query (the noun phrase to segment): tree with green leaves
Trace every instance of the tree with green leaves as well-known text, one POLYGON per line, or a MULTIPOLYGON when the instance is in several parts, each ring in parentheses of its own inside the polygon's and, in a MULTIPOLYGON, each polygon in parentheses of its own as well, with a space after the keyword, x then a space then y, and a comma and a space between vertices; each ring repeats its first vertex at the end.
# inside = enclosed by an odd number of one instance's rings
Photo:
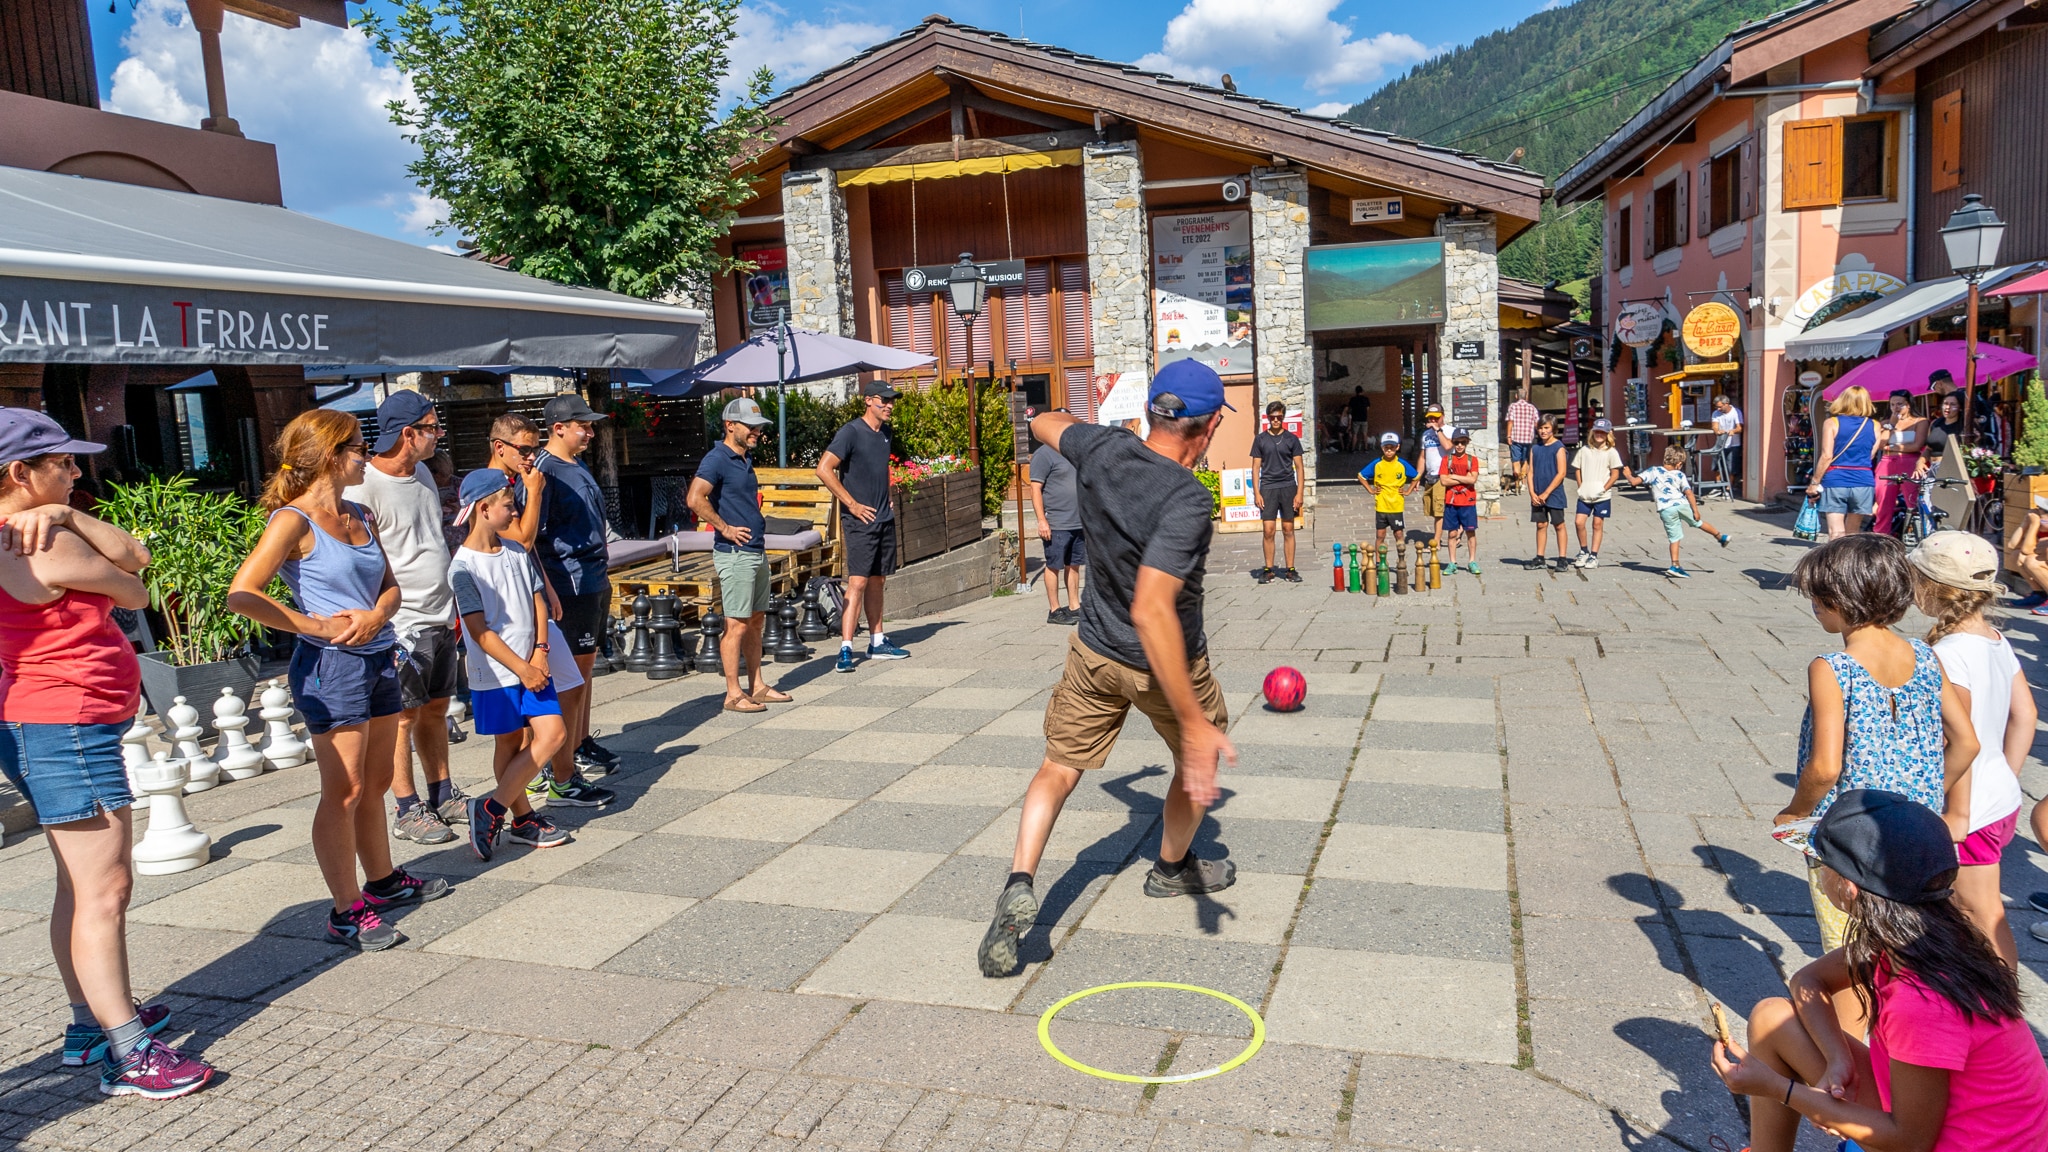
POLYGON ((509 258, 515 270, 549 280, 651 298, 703 284, 736 266, 715 250, 734 210, 751 192, 733 166, 772 123, 763 109, 773 78, 763 67, 729 109, 719 110, 739 0, 402 0, 389 21, 372 10, 361 21, 375 42, 412 81, 413 97, 388 104, 393 119, 423 151, 408 170, 425 191, 449 204, 449 224, 489 253, 509 258))

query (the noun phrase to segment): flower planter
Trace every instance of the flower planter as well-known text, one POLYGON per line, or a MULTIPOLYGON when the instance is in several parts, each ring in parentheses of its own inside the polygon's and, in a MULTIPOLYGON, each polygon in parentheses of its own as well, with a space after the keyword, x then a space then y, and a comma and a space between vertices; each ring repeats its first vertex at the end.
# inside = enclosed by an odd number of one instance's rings
POLYGON ((173 666, 161 650, 139 654, 143 690, 150 710, 163 719, 177 696, 183 696, 206 717, 211 717, 212 702, 224 687, 233 687, 237 696, 252 704, 250 715, 254 715, 254 690, 260 682, 283 674, 287 662, 267 662, 250 653, 227 660, 189 666, 173 666))
POLYGON ((946 552, 952 547, 972 542, 980 536, 980 496, 981 474, 978 469, 927 478, 913 487, 900 484, 891 490, 897 528, 898 563, 908 564, 946 552), (966 525, 971 514, 971 531, 966 525))
POLYGON ((983 476, 980 469, 946 475, 945 508, 947 550, 953 550, 973 543, 981 539, 982 523, 983 476))

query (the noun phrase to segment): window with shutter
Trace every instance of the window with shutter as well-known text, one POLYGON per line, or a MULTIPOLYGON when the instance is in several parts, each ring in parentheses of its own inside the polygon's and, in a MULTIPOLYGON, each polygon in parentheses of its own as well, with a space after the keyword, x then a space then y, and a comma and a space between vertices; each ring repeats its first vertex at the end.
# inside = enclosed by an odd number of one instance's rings
POLYGON ((1757 138, 1753 135, 1744 140, 1739 147, 1738 173, 1740 205, 1740 218, 1746 220, 1756 215, 1758 210, 1757 179, 1757 138))
POLYGON ((1651 218, 1646 229, 1645 255, 1650 258, 1663 251, 1678 246, 1681 232, 1683 211, 1679 199, 1678 182, 1674 181, 1655 188, 1650 197, 1651 218))
POLYGON ((1714 230, 1713 212, 1717 206, 1717 199, 1726 199, 1718 195, 1719 191, 1713 180, 1715 161, 1709 160, 1699 164, 1697 184, 1697 236, 1706 237, 1714 230))
POLYGON ((1620 245, 1621 233, 1619 212, 1608 214, 1606 222, 1605 247, 1610 270, 1618 271, 1626 262, 1626 253, 1620 245))
POLYGON ((1842 122, 1840 118, 1829 118, 1788 122, 1783 128, 1783 207, 1787 210, 1835 206, 1841 201, 1841 152, 1842 122))
POLYGON ((1701 180, 1702 186, 1701 225, 1703 230, 1709 233, 1741 220, 1744 209, 1746 191, 1741 182, 1742 148, 1738 146, 1721 154, 1702 167, 1701 180))
POLYGON ((1691 173, 1681 170, 1675 181, 1673 197, 1673 246, 1683 247, 1688 241, 1690 228, 1690 199, 1691 173))
POLYGON ((1963 89, 1956 89, 1935 98, 1932 105, 1930 191, 1939 192, 1957 188, 1961 185, 1961 145, 1963 89))
POLYGON ((1630 265, 1632 257, 1633 235, 1632 220, 1633 210, 1632 206, 1625 206, 1616 214, 1616 224, 1617 236, 1614 248, 1615 256, 1615 267, 1617 271, 1630 265))
POLYGON ((1096 409, 1092 385, 1092 367, 1071 367, 1063 370, 1063 380, 1065 387, 1065 406, 1072 415, 1084 422, 1094 422, 1096 409))
POLYGON ((930 295, 909 296, 900 273, 886 273, 882 278, 887 302, 889 330, 888 342, 891 346, 922 355, 935 355, 931 318, 930 295))
MULTIPOLYGON (((966 368, 970 363, 983 364, 997 354, 992 341, 992 309, 986 308, 974 317, 971 341, 960 317, 948 307, 943 312, 945 325, 946 364, 956 368, 966 368)), ((945 300, 942 293, 936 299, 945 300)))
POLYGON ((1060 286, 1062 311, 1063 359, 1092 359, 1092 313, 1086 264, 1078 261, 1061 261, 1058 278, 1060 286))
POLYGON ((1847 118, 1843 120, 1841 195, 1844 200, 1891 200, 1896 196, 1894 175, 1896 160, 1897 117, 1888 113, 1847 118))

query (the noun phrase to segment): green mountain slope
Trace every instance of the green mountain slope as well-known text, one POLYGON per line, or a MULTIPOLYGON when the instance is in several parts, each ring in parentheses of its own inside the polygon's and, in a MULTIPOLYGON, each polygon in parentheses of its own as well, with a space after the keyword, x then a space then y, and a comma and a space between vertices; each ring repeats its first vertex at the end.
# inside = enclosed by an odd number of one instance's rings
MULTIPOLYGON (((1373 128, 1517 162, 1553 178, 1581 157, 1740 24, 1788 7, 1788 0, 1673 0, 1648 6, 1639 0, 1580 0, 1566 6, 1539 12, 1511 28, 1492 33, 1417 66, 1344 114, 1346 118, 1373 128)), ((1575 213, 1545 205, 1543 223, 1501 253, 1502 272, 1527 279, 1573 281, 1597 270, 1600 213, 1593 205, 1575 213)))

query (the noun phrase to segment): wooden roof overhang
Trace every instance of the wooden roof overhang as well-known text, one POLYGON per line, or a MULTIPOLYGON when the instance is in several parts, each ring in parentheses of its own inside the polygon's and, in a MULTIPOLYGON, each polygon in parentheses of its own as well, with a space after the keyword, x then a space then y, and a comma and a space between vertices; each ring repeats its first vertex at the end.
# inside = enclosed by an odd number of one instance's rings
POLYGON ((1544 192, 1540 174, 1451 149, 1430 146, 1234 93, 958 24, 937 16, 773 98, 768 110, 781 120, 773 140, 740 166, 766 193, 772 177, 785 168, 846 168, 938 158, 931 144, 877 148, 891 136, 944 112, 957 95, 960 103, 1043 125, 1045 133, 959 142, 966 151, 945 153, 950 159, 1024 148, 1065 149, 1093 140, 1156 134, 1254 167, 1290 162, 1308 168, 1312 182, 1333 188, 1388 190, 1496 214, 1500 244, 1534 224, 1544 192))

